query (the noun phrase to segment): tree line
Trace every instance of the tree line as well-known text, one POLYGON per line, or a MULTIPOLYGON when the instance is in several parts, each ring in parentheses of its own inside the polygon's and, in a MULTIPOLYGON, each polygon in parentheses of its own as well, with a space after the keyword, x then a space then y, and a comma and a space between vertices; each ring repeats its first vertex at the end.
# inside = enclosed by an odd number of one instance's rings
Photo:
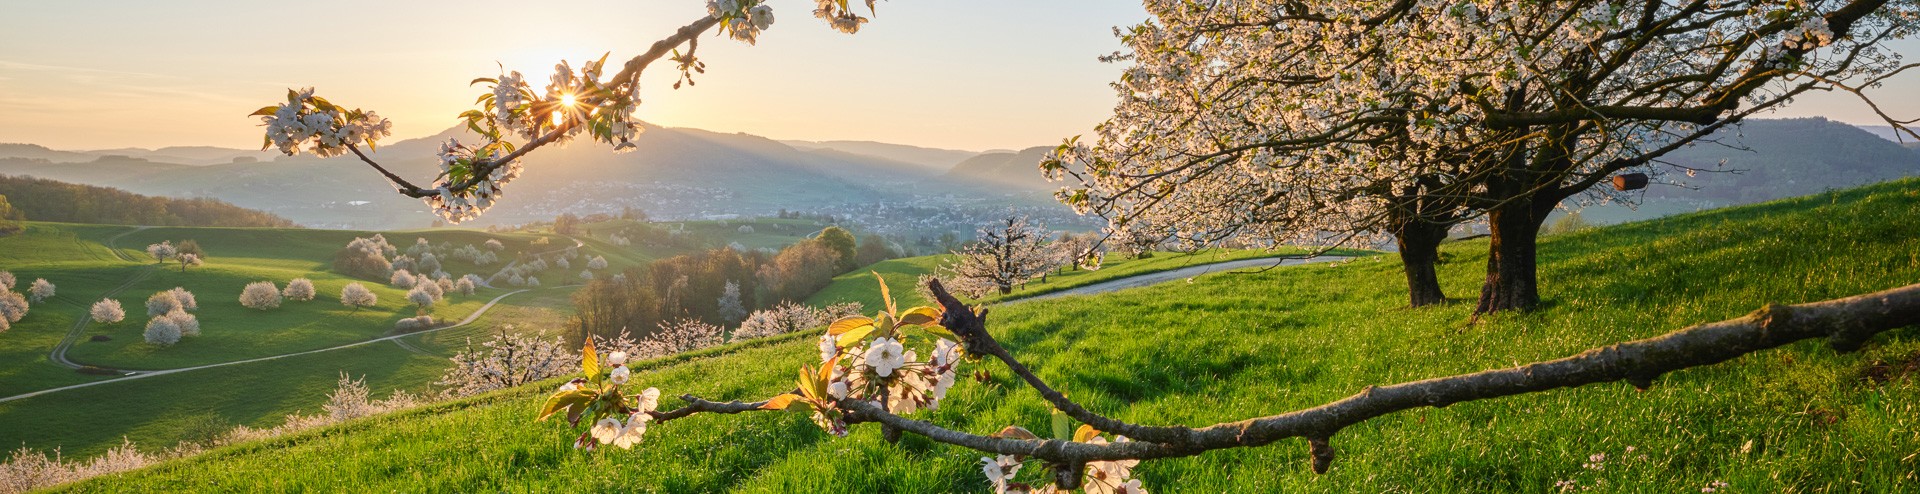
POLYGON ((220 200, 208 198, 172 198, 141 195, 119 189, 63 182, 26 176, 0 175, 0 193, 17 213, 27 219, 58 222, 166 226, 279 227, 296 227, 291 220, 269 213, 239 207, 220 200))

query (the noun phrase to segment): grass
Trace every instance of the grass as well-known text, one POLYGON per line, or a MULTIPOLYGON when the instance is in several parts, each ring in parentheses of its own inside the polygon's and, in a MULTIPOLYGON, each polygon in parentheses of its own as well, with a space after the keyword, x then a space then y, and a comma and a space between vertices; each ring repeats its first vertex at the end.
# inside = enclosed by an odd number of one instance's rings
MULTIPOLYGON (((1018 286, 1009 294, 992 294, 978 301, 985 304, 1045 294, 1137 275, 1234 260, 1266 258, 1302 254, 1304 250, 1290 247, 1271 250, 1239 250, 1209 249, 1190 253, 1172 252, 1158 252, 1146 258, 1122 258, 1118 255, 1110 256, 1098 270, 1074 269, 1056 272, 1045 279, 1018 286)), ((871 309, 884 306, 873 279, 874 272, 881 275, 900 306, 930 305, 916 291, 914 285, 920 275, 931 273, 952 259, 951 254, 887 260, 835 277, 833 283, 806 299, 805 303, 816 306, 847 302, 858 302, 871 309)), ((1365 251, 1340 249, 1327 255, 1362 255, 1365 251)))
MULTIPOLYGON (((1314 406, 1374 385, 1503 367, 1743 314, 1763 304, 1819 300, 1913 283, 1920 258, 1920 180, 1906 180, 1850 191, 1544 237, 1540 262, 1546 305, 1530 314, 1500 314, 1466 326, 1470 303, 1406 310, 1398 264, 1389 256, 1194 280, 1102 295, 1005 306, 993 311, 991 330, 1038 373, 1092 408, 1131 422, 1200 425, 1314 406)), ((1333 440, 1341 459, 1323 476, 1309 472, 1304 440, 1144 463, 1136 471, 1149 487, 1162 492, 1419 492, 1548 491, 1560 480, 1603 490, 1694 492, 1711 481, 1728 481, 1731 492, 1912 492, 1920 447, 1920 376, 1880 383, 1861 378, 1868 365, 1920 355, 1920 331, 1906 329, 1876 338, 1863 352, 1843 356, 1813 341, 1665 376, 1645 393, 1617 383, 1398 413, 1348 428, 1333 440), (1601 470, 1582 467, 1595 454, 1607 455, 1601 470)), ((531 417, 552 382, 414 411, 377 417, 67 486, 70 492, 242 490, 266 492, 333 491, 937 492, 986 490, 974 452, 911 437, 889 446, 870 425, 841 440, 825 436, 799 415, 770 413, 701 417, 657 425, 637 449, 582 452, 568 446, 574 430, 531 417)), ((637 372, 636 383, 718 399, 754 399, 789 389, 793 368, 817 358, 809 337, 801 335, 764 345, 735 347, 637 372)), ((978 363, 961 371, 992 371, 989 383, 961 382, 940 409, 917 417, 963 430, 986 434, 1009 424, 1047 431, 1047 405, 997 365, 978 363)), ((1444 289, 1458 297, 1473 293, 1483 272, 1485 240, 1449 243, 1440 273, 1444 289)))

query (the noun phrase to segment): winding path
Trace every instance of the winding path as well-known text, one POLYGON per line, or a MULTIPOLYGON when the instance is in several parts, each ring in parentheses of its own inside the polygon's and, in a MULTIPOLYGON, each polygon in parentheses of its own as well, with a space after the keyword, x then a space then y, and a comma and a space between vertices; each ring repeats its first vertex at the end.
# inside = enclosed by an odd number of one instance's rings
MULTIPOLYGON (((132 258, 120 250, 115 243, 127 235, 154 228, 150 226, 138 226, 104 240, 103 245, 112 254, 122 260, 143 264, 136 275, 102 295, 103 299, 112 297, 152 275, 159 265, 145 265, 144 261, 132 258)), ((68 333, 49 353, 49 360, 58 365, 73 369, 82 369, 83 365, 73 362, 66 357, 66 352, 84 335, 85 329, 91 320, 91 305, 82 305, 81 313, 68 333)))
POLYGON ((433 329, 389 336, 331 347, 300 352, 235 361, 181 368, 151 371, 136 371, 128 373, 122 377, 37 391, 8 397, 0 398, 1 403, 62 391, 104 384, 198 370, 273 360, 337 350, 396 340, 406 337, 458 328, 473 322, 506 297, 525 292, 531 289, 522 289, 499 295, 456 324, 433 329))

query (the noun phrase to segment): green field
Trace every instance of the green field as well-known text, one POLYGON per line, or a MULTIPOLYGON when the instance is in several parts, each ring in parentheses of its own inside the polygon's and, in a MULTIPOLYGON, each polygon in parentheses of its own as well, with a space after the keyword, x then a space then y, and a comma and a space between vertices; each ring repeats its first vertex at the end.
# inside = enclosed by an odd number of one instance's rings
MULTIPOLYGON (((86 323, 66 357, 75 363, 120 369, 158 370, 228 362, 328 348, 391 335, 395 320, 415 314, 401 290, 380 281, 350 279, 330 271, 333 253, 349 240, 370 232, 288 229, 204 228, 159 228, 43 223, 30 223, 27 232, 0 238, 0 267, 21 277, 21 290, 35 278, 46 278, 58 286, 57 297, 33 306, 29 315, 0 337, 0 397, 109 379, 77 372, 49 361, 48 353, 86 316, 87 307, 108 294, 122 303, 129 316, 117 324, 86 323), (167 348, 144 343, 145 300, 150 294, 178 286, 195 292, 203 334, 167 348), (268 279, 281 286, 294 277, 313 279, 319 296, 311 302, 284 301, 280 308, 263 311, 241 307, 236 297, 246 283, 268 279), (195 239, 208 253, 207 265, 182 272, 177 264, 155 265, 142 250, 150 242, 195 239), (378 293, 379 305, 356 311, 338 304, 339 288, 357 280, 378 293)), ((473 325, 406 338, 407 347, 385 342, 323 353, 92 386, 0 403, 0 447, 58 448, 71 457, 87 457, 127 438, 153 449, 242 424, 256 427, 277 425, 287 413, 316 411, 342 370, 363 376, 382 394, 395 388, 427 393, 446 365, 445 356, 465 345, 465 336, 482 336, 504 323, 530 331, 556 331, 570 313, 569 288, 555 286, 509 297, 473 325)), ((471 273, 487 276, 521 253, 553 252, 574 244, 564 237, 438 229, 384 233, 403 251, 420 237, 461 246, 498 238, 506 247, 504 261, 487 267, 446 259, 444 269, 455 276, 471 273), (533 244, 545 236, 547 245, 533 244)), ((459 320, 513 287, 480 288, 475 295, 450 295, 433 309, 440 320, 459 320)), ((584 256, 607 255, 611 271, 650 261, 650 253, 589 242, 581 249, 584 256)), ((537 275, 574 283, 577 271, 554 267, 537 275)))
MULTIPOLYGON (((1200 425, 1315 406, 1375 385, 1504 367, 1744 314, 1768 302, 1805 302, 1907 285, 1920 270, 1920 180, 1906 180, 1850 191, 1589 230, 1541 239, 1544 307, 1529 314, 1500 314, 1469 326, 1470 303, 1406 310, 1400 266, 1388 255, 1335 265, 1287 267, 1249 275, 1215 276, 1104 295, 1000 306, 988 320, 995 335, 1047 380, 1097 411, 1133 422, 1200 425)), ((1350 427, 1334 439, 1340 460, 1324 476, 1310 473, 1304 441, 1143 463, 1135 474, 1157 492, 1411 492, 1550 491, 1562 480, 1603 491, 1698 492, 1710 482, 1727 481, 1725 492, 1911 492, 1920 487, 1920 376, 1882 382, 1862 377, 1873 362, 1920 359, 1920 330, 1908 328, 1878 338, 1859 354, 1837 354, 1815 341, 1663 376, 1649 392, 1616 383, 1404 412, 1350 427), (1582 467, 1604 453, 1603 468, 1582 467)), ((942 492, 986 490, 975 452, 911 437, 894 446, 881 441, 877 427, 859 426, 848 439, 830 438, 799 415, 770 413, 698 417, 655 426, 636 450, 575 451, 563 423, 532 421, 535 408, 558 381, 250 444, 66 487, 76 492, 252 491, 261 492, 348 491, 942 492)), ((716 399, 757 399, 790 389, 793 369, 818 357, 809 337, 801 335, 684 358, 636 373, 636 383, 716 399)), ((987 434, 1009 424, 1047 431, 1048 405, 995 364, 975 363, 993 376, 986 384, 962 380, 939 409, 915 416, 966 431, 987 434)), ((1447 244, 1440 274, 1444 288, 1457 298, 1472 294, 1484 274, 1485 240, 1447 244)))

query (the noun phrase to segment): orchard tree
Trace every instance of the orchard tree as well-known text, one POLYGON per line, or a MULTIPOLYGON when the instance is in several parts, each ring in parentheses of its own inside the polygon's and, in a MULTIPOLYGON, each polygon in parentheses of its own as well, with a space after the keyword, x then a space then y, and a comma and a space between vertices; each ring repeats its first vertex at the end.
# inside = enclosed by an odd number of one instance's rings
POLYGON ((177 254, 183 255, 186 254, 191 254, 200 259, 204 260, 207 256, 202 247, 193 239, 186 239, 175 246, 177 254))
POLYGON ((28 312, 30 308, 29 302, 22 294, 11 291, 0 291, 0 322, 9 325, 19 322, 28 312))
POLYGON ((491 391, 510 388, 566 374, 572 371, 573 357, 560 338, 514 331, 513 325, 506 325, 496 331, 492 338, 476 346, 470 338, 466 348, 451 357, 452 365, 435 384, 446 387, 442 394, 451 397, 469 396, 491 391))
POLYGON ((203 265, 203 261, 199 255, 190 253, 181 253, 176 256, 176 260, 180 265, 182 273, 185 273, 189 267, 197 267, 203 265))
POLYGON ((360 283, 354 282, 346 285, 342 288, 340 299, 343 305, 353 308, 353 312, 357 312, 360 308, 373 306, 377 304, 378 297, 375 293, 360 283))
POLYGON ((180 328, 172 319, 163 314, 150 319, 143 333, 144 340, 148 343, 161 346, 170 346, 179 342, 181 338, 180 328))
POLYGON ((957 258, 943 269, 948 273, 957 290, 976 298, 996 291, 1001 294, 1010 294, 1014 287, 1052 271, 1056 258, 1046 246, 1045 242, 1050 236, 1046 230, 1023 215, 1011 215, 994 224, 981 228, 977 240, 957 253, 957 258))
POLYGON ((300 301, 310 301, 314 299, 316 295, 316 290, 312 282, 306 278, 296 278, 289 281, 283 291, 284 297, 289 300, 300 301))
POLYGON ((595 270, 599 270, 606 269, 609 265, 608 261, 602 256, 595 256, 589 260, 587 267, 588 269, 595 270))
POLYGON ((111 324, 121 322, 125 317, 125 312, 121 303, 117 300, 109 298, 95 303, 91 307, 89 313, 93 322, 104 324, 111 324))
POLYGON ((161 242, 147 246, 146 251, 149 256, 156 260, 156 263, 163 263, 168 260, 173 258, 177 253, 176 248, 168 241, 164 240, 161 242))
POLYGON ((465 295, 470 295, 474 294, 476 289, 475 277, 470 274, 460 278, 454 282, 452 291, 465 295))
POLYGON ((366 279, 386 279, 393 270, 391 259, 396 253, 395 248, 386 241, 383 236, 376 234, 370 237, 354 239, 334 255, 333 265, 334 271, 350 276, 366 279))
POLYGON ((200 335, 200 324, 196 316, 181 309, 176 309, 161 317, 163 317, 171 321, 176 328, 180 336, 185 337, 196 337, 200 335))
POLYGON ((279 307, 282 301, 281 291, 272 281, 258 281, 246 285, 239 297, 239 302, 245 307, 260 310, 267 310, 279 307))
POLYGON ((0 270, 0 292, 12 291, 17 287, 17 277, 9 271, 0 270))
POLYGON ((837 267, 839 272, 846 272, 857 268, 857 242, 855 237, 848 231, 837 226, 831 226, 822 230, 814 240, 835 253, 838 257, 837 267))
POLYGON ((406 296, 408 302, 417 306, 417 315, 424 315, 429 313, 432 307, 438 298, 430 291, 426 287, 431 285, 420 285, 409 291, 406 296))
POLYGON ((722 321, 728 324, 733 324, 741 321, 749 314, 744 306, 741 297, 741 290, 739 284, 733 280, 726 280, 723 286, 722 294, 717 300, 717 308, 716 312, 722 321))
POLYGON ((1052 177, 1073 176, 1081 185, 1059 194, 1064 203, 1106 217, 1114 231, 1142 226, 1170 228, 1185 241, 1216 242, 1236 237, 1335 243, 1392 234, 1400 244, 1415 306, 1442 300, 1432 273, 1435 247, 1453 223, 1484 216, 1492 232, 1488 270, 1477 312, 1530 308, 1538 302, 1534 240, 1548 212, 1568 201, 1605 202, 1628 198, 1596 186, 1627 170, 1666 178, 1666 171, 1696 171, 1659 162, 1662 156, 1810 90, 1839 90, 1857 93, 1907 69, 1886 42, 1914 34, 1915 5, 1884 0, 1676 2, 1573 0, 1509 4, 1404 1, 1372 3, 1248 0, 1222 3, 1147 2, 1152 19, 1123 34, 1128 50, 1113 59, 1132 63, 1115 87, 1121 100, 1092 145, 1069 139, 1041 168, 1052 177))
POLYGON ((32 303, 39 303, 55 296, 56 290, 55 285, 44 279, 36 279, 30 286, 29 291, 32 303))

